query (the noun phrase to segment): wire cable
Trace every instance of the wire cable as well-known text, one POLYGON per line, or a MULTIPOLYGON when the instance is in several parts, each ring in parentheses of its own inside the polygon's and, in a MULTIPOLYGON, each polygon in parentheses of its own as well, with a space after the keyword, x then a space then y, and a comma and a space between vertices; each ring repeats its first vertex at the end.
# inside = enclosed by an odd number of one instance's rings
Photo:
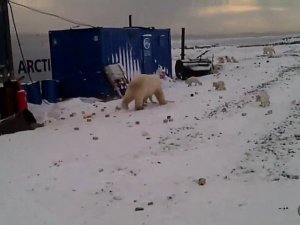
POLYGON ((33 8, 29 6, 25 5, 9 0, 8 2, 12 3, 13 4, 27 9, 38 13, 54 17, 68 22, 71 23, 81 26, 85 26, 94 28, 96 26, 94 26, 87 24, 83 23, 67 18, 61 16, 48 12, 43 11, 35 8, 33 8))
POLYGON ((19 48, 22 58, 24 65, 24 69, 26 74, 27 73, 30 80, 32 83, 32 80, 30 72, 27 68, 26 66, 27 66, 23 52, 20 42, 20 41, 16 25, 14 15, 11 4, 10 5, 10 1, 8 1, 8 3, 10 10, 13 24, 15 32, 16 32, 16 36, 19 48))

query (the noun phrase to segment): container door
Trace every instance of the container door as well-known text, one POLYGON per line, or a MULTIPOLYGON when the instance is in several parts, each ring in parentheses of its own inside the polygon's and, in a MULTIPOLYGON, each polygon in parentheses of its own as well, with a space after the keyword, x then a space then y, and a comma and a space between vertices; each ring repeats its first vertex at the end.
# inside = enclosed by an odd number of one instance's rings
POLYGON ((153 54, 152 49, 153 49, 152 42, 152 36, 151 34, 147 34, 142 36, 142 45, 143 57, 142 68, 142 72, 146 74, 152 74, 154 70, 153 54))
POLYGON ((101 69, 101 53, 100 34, 98 29, 89 29, 84 32, 78 35, 78 41, 74 47, 77 49, 78 65, 77 63, 78 69, 78 75, 83 78, 80 82, 82 91, 80 96, 87 97, 96 97, 100 91, 101 87, 100 77, 104 75, 100 73, 101 69))

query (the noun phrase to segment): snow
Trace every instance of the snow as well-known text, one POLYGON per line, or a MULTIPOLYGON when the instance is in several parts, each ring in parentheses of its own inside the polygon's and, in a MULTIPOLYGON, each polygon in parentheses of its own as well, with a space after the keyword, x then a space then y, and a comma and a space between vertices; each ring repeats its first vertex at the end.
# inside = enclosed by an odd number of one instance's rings
MULTIPOLYGON (((38 121, 46 126, 33 130, 0 136, 0 224, 23 225, 45 224, 49 225, 74 224, 78 225, 137 224, 191 225, 200 224, 211 225, 254 224, 275 225, 290 224, 300 224, 300 217, 297 211, 300 204, 299 198, 300 153, 300 95, 299 91, 300 81, 300 45, 288 44, 275 46, 276 54, 272 59, 262 55, 262 47, 217 46, 210 49, 214 57, 234 56, 239 63, 224 63, 219 71, 213 74, 199 78, 203 85, 187 87, 184 81, 168 79, 162 81, 168 104, 162 106, 150 103, 143 111, 134 111, 132 102, 129 111, 118 110, 121 100, 104 102, 91 98, 76 98, 54 104, 28 105, 38 121), (254 99, 259 90, 265 90, 269 94, 271 105, 263 109, 254 99), (216 91, 212 86, 212 82, 224 80, 226 91, 216 91), (198 185, 198 178, 206 178, 206 185, 198 185), (144 210, 136 211, 139 207, 144 210)), ((191 58, 198 56, 204 50, 196 49, 188 49, 185 54, 191 58)), ((180 49, 172 49, 173 65, 180 55, 180 49)))

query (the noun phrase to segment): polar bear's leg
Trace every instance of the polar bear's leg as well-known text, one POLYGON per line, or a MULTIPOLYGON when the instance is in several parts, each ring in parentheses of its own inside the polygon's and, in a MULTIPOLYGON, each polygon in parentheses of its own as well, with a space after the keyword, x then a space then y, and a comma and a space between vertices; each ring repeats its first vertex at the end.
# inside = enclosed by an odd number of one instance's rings
POLYGON ((157 102, 153 100, 152 95, 150 96, 149 97, 151 103, 155 103, 156 105, 157 102))
POLYGON ((134 98, 130 95, 126 95, 125 93, 125 97, 124 95, 122 102, 122 107, 123 109, 127 109, 127 111, 129 107, 128 106, 131 101, 133 101, 134 98))
POLYGON ((275 54, 275 51, 272 47, 271 52, 272 56, 276 55, 275 54))
POLYGON ((146 106, 147 106, 147 105, 148 101, 147 103, 148 98, 151 98, 149 97, 144 97, 143 101, 143 105, 146 106))
POLYGON ((161 88, 158 88, 154 93, 154 94, 156 97, 160 105, 168 104, 167 103, 165 99, 164 94, 161 88))
POLYGON ((202 84, 203 83, 198 80, 197 79, 195 84, 196 86, 199 85, 201 86, 202 84))
POLYGON ((143 110, 144 108, 144 97, 140 95, 136 96, 135 97, 135 110, 143 110))
POLYGON ((272 56, 272 52, 273 51, 269 50, 268 49, 267 54, 270 58, 272 56))

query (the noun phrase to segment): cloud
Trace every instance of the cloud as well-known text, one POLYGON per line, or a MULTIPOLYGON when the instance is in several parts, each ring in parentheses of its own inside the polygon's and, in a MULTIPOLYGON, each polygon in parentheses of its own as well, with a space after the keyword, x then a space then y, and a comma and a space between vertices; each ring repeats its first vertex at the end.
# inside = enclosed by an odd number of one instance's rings
POLYGON ((288 10, 286 8, 282 7, 272 7, 271 6, 270 11, 277 12, 285 12, 288 10))
MULTIPOLYGON (((197 34, 208 33, 237 33, 242 32, 246 29, 252 32, 269 32, 271 29, 276 30, 284 30, 288 27, 294 30, 300 30, 300 24, 296 22, 300 19, 299 9, 300 7, 300 0, 192 0, 108 0, 11 0, 19 3, 34 7, 43 11, 50 12, 71 19, 96 26, 111 27, 121 27, 128 26, 128 15, 133 14, 133 26, 153 26, 157 28, 171 28, 173 33, 180 33, 181 27, 186 27, 189 33, 197 34)), ((47 32, 54 29, 67 29, 74 25, 56 18, 39 14, 14 5, 13 7, 18 28, 23 32, 47 32)))
POLYGON ((261 10, 261 7, 252 5, 232 5, 229 5, 225 6, 220 6, 212 7, 208 7, 204 9, 199 9, 197 10, 197 14, 201 16, 210 16, 224 14, 236 14, 249 13, 256 12, 261 10))

